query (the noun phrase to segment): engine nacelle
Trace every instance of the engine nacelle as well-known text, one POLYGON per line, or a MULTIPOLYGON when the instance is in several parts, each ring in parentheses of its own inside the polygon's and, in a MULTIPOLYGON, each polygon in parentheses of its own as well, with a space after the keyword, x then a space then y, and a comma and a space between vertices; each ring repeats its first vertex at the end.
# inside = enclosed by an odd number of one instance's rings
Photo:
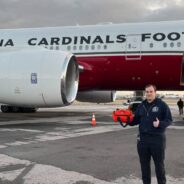
POLYGON ((78 101, 85 102, 101 103, 105 103, 114 102, 116 99, 116 91, 85 91, 83 92, 78 92, 76 100, 77 99, 78 101))
POLYGON ((50 50, 39 48, 29 48, 25 49, 18 49, 6 51, 4 50, 0 51, 0 103, 8 104, 12 105, 30 107, 54 107, 65 106, 71 104, 75 99, 77 94, 78 88, 79 73, 77 61, 73 55, 65 52, 59 51, 50 50))

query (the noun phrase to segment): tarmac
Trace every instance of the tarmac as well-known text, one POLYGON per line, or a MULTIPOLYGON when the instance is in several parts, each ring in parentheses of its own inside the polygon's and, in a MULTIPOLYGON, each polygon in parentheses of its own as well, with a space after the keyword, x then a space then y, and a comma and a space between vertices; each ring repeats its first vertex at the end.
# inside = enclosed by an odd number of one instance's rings
MULTIPOLYGON (((138 131, 138 127, 132 127, 122 128, 118 123, 114 123, 112 119, 112 111, 118 108, 123 108, 122 104, 87 104, 74 104, 68 107, 48 109, 41 109, 36 113, 0 113, 0 184, 142 184, 139 160, 136 147, 136 136, 138 131), (97 125, 91 127, 91 120, 93 111, 95 114, 97 125)), ((173 124, 166 131, 167 139, 166 156, 165 163, 167 179, 167 184, 183 184, 184 182, 184 125, 183 117, 178 115, 177 107, 173 104, 170 105, 174 120, 173 124)), ((154 165, 152 161, 152 183, 156 184, 154 165)))

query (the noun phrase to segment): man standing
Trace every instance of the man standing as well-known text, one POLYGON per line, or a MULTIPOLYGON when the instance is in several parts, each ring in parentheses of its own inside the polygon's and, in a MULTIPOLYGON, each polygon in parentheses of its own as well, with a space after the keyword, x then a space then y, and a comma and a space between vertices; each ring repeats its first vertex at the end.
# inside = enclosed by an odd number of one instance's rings
POLYGON ((183 113, 183 107, 184 105, 182 99, 180 97, 180 99, 177 103, 179 110, 179 114, 182 115, 183 113))
POLYGON ((145 87, 146 100, 143 101, 137 109, 135 113, 134 121, 130 123, 130 126, 139 125, 139 133, 137 141, 137 148, 140 160, 142 175, 143 184, 151 184, 151 171, 150 162, 152 156, 155 166, 156 175, 158 184, 166 184, 165 167, 164 165, 166 141, 165 132, 166 127, 170 125, 172 121, 172 118, 170 110, 166 103, 160 99, 156 98, 156 86, 151 84, 150 84, 145 87))

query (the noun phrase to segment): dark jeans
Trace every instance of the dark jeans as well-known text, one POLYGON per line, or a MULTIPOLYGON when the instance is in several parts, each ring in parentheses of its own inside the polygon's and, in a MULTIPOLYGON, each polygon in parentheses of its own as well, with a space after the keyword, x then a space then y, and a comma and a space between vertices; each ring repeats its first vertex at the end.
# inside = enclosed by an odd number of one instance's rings
POLYGON ((183 113, 183 108, 179 108, 179 114, 182 115, 183 113))
POLYGON ((151 158, 152 156, 155 166, 155 170, 158 184, 166 184, 165 169, 164 165, 165 153, 165 135, 141 135, 140 138, 137 143, 137 148, 140 160, 142 175, 143 184, 151 184, 151 168, 150 164, 151 158))

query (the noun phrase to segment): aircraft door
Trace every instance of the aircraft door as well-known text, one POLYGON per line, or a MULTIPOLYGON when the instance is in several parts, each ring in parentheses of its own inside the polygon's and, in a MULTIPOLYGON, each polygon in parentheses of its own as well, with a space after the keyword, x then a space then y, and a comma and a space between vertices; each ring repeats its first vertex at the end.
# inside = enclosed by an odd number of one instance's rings
POLYGON ((125 52, 126 60, 140 60, 141 58, 141 51, 142 35, 140 34, 129 34, 128 36, 127 34, 126 41, 126 49, 125 49, 126 51, 125 52))
POLYGON ((181 74, 180 81, 180 85, 184 86, 184 55, 183 55, 181 67, 181 74))

